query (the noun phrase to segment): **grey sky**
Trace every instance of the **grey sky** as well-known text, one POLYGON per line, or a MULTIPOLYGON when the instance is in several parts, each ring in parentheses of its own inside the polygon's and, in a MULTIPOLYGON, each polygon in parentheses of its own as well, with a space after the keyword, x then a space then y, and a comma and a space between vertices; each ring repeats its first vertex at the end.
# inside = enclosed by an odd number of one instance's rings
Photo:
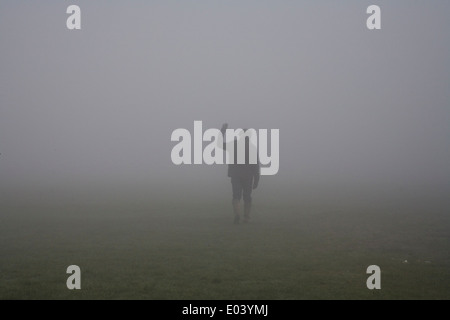
POLYGON ((450 92, 450 37, 450 2, 446 1, 53 1, 3 1, 0 5, 0 188, 3 196, 24 188, 39 189, 51 185, 116 184, 119 188, 163 182, 195 185, 198 179, 215 182, 225 178, 226 168, 201 166, 173 166, 169 154, 175 143, 170 141, 171 132, 178 127, 193 130, 193 120, 202 120, 205 128, 219 127, 226 121, 231 127, 280 128, 280 170, 276 177, 268 178, 266 188, 277 188, 284 183, 349 184, 448 186, 450 179, 450 92), (365 25, 366 7, 376 3, 382 7, 382 31, 368 31, 365 25), (82 31, 66 30, 66 7, 78 3, 82 12, 82 31))

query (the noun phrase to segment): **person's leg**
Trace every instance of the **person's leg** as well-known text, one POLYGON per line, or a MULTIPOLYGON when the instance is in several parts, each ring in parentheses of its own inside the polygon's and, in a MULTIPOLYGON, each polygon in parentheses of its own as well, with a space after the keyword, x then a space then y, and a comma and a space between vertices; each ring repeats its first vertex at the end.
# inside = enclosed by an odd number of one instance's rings
POLYGON ((242 198, 242 194, 243 190, 242 185, 240 179, 233 177, 231 179, 233 197, 232 204, 233 205, 234 221, 235 224, 238 224, 240 220, 240 199, 242 198))
POLYGON ((252 194, 253 181, 253 177, 247 177, 243 179, 242 180, 243 189, 244 209, 244 222, 248 222, 250 217, 251 207, 252 203, 251 192, 252 194))
POLYGON ((232 203, 233 207, 234 219, 234 224, 239 224, 240 220, 240 201, 236 199, 233 199, 232 203))

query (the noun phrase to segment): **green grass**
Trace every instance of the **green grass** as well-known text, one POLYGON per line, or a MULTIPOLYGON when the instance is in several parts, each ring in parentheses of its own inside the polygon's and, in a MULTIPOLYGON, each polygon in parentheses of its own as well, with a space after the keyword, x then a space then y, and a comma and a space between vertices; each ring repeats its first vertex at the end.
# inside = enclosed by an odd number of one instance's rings
POLYGON ((410 212, 406 210, 332 207, 295 205, 288 203, 256 205, 251 224, 233 226, 229 203, 222 200, 203 204, 199 202, 171 203, 160 200, 144 204, 121 204, 74 206, 13 206, 1 208, 0 241, 0 299, 450 299, 450 220, 446 212, 410 212), (66 285, 66 267, 73 264, 80 266, 82 273, 82 290, 67 290, 66 285), (373 263, 381 267, 381 290, 367 290, 366 285, 366 268, 373 263))

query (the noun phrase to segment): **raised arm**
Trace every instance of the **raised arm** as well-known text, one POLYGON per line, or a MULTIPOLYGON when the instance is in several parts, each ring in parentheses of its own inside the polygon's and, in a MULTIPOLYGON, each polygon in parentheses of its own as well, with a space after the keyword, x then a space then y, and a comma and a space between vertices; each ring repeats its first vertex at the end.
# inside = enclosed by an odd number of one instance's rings
POLYGON ((226 129, 228 128, 228 124, 226 123, 225 122, 222 126, 221 131, 220 129, 222 136, 222 144, 219 143, 219 139, 216 139, 217 146, 222 149, 225 150, 226 150, 226 143, 225 138, 226 140, 225 132, 226 134, 226 129))

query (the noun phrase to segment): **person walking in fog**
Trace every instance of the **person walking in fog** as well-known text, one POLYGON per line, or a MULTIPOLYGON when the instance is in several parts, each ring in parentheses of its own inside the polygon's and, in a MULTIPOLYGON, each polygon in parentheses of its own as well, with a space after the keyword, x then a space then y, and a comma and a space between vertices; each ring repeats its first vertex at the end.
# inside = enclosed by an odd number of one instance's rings
POLYGON ((232 191, 232 204, 234 216, 234 224, 239 224, 241 219, 241 209, 240 204, 242 197, 244 204, 244 223, 249 222, 252 203, 252 190, 257 188, 260 180, 260 165, 256 146, 250 142, 251 132, 245 129, 240 133, 239 140, 236 136, 233 141, 226 142, 225 134, 228 127, 228 123, 224 123, 221 129, 223 140, 223 144, 222 148, 230 154, 230 150, 234 150, 234 160, 228 166, 228 175, 231 179, 232 191), (238 141, 245 138, 245 161, 242 165, 238 163, 238 141), (251 163, 250 158, 251 153, 256 156, 256 163, 251 163))

